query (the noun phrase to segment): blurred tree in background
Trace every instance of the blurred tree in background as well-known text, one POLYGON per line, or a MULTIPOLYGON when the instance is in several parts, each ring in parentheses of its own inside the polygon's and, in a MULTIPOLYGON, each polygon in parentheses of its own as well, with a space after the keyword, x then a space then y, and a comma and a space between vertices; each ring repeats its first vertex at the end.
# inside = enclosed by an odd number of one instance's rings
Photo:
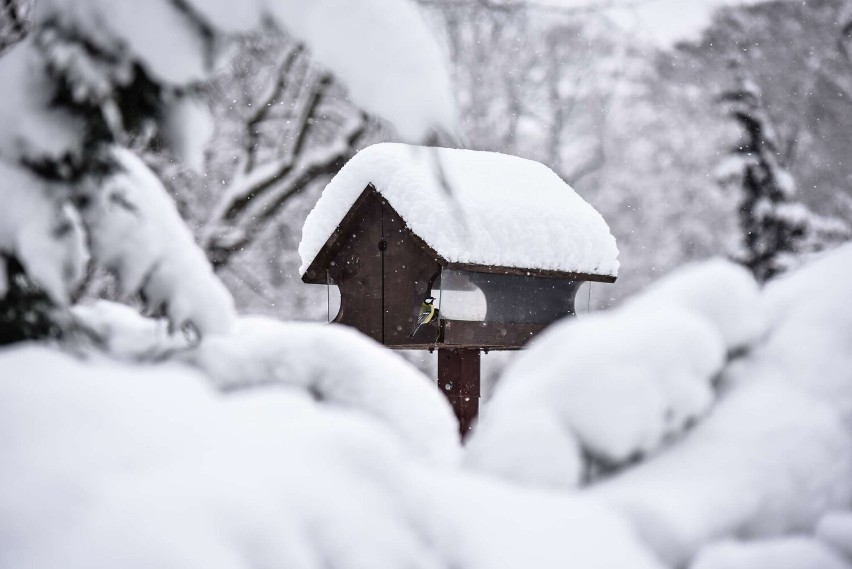
POLYGON ((256 236, 274 223, 283 205, 302 190, 337 171, 378 122, 348 102, 329 69, 344 79, 355 101, 392 121, 402 137, 415 142, 455 128, 452 95, 441 49, 414 6, 405 0, 358 3, 339 18, 339 5, 318 0, 308 5, 289 0, 234 5, 207 0, 151 0, 143 3, 96 0, 42 0, 35 4, 6 0, 0 13, 0 157, 0 336, 4 341, 52 335, 54 312, 72 322, 69 311, 85 282, 89 293, 114 295, 168 321, 170 331, 182 331, 193 338, 229 329, 235 317, 234 300, 210 265, 226 266, 232 254, 255 248, 256 236), (195 192, 211 173, 224 183, 216 192, 195 192), (227 118, 214 142, 211 104, 227 118), (326 67, 321 69, 305 57, 307 50, 317 53, 326 67), (230 64, 231 82, 216 72, 230 64), (114 282, 105 281, 94 269, 113 276, 114 282), (171 181, 171 197, 162 181, 171 181))
MULTIPOLYGON (((796 187, 796 199, 818 219, 852 220, 852 140, 852 60, 849 55, 852 16, 847 0, 817 0, 805 3, 775 1, 721 9, 699 39, 670 47, 654 45, 612 23, 604 3, 564 10, 527 3, 466 0, 418 0, 436 30, 444 38, 452 63, 461 129, 460 139, 441 143, 517 154, 547 163, 604 214, 619 242, 623 270, 616 286, 593 289, 592 303, 609 306, 684 261, 714 255, 741 255, 742 187, 718 181, 730 173, 728 158, 741 133, 717 99, 732 89, 729 62, 735 54, 761 95, 761 111, 774 133, 779 161, 796 187)), ((399 139, 393 127, 354 105, 341 83, 285 32, 264 30, 238 43, 233 61, 210 80, 206 93, 216 126, 199 174, 154 147, 143 158, 163 179, 198 240, 243 310, 303 319, 325 318, 326 293, 300 285, 297 252, 301 224, 328 178, 358 149, 373 142, 399 139)), ((6 0, 1 7, 0 36, 5 46, 24 33, 29 6, 22 0, 6 0)), ((808 253, 840 237, 831 221, 827 237, 808 240, 798 251, 808 253)), ((88 289, 101 292, 111 289, 97 278, 88 289)))
POLYGON ((796 184, 787 168, 786 162, 791 159, 791 144, 785 153, 764 106, 759 86, 739 72, 735 88, 723 94, 722 99, 728 106, 730 114, 743 129, 743 142, 734 149, 731 176, 743 192, 740 208, 740 226, 743 234, 742 251, 735 256, 748 267, 759 281, 764 282, 795 264, 800 263, 806 254, 816 252, 849 237, 849 228, 841 219, 818 216, 796 198, 796 184))

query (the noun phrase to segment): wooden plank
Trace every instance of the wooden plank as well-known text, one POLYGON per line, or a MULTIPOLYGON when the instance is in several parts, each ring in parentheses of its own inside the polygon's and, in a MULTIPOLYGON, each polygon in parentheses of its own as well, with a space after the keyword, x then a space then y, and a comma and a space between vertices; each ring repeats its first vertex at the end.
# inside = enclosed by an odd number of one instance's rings
MULTIPOLYGON (((451 269, 500 274, 525 275, 550 278, 612 283, 618 280, 616 276, 596 274, 557 271, 534 268, 526 268, 495 266, 466 263, 449 263, 421 238, 410 230, 402 217, 388 203, 386 207, 390 208, 391 213, 398 218, 412 239, 428 258, 433 259, 441 265, 451 269)), ((351 239, 350 225, 357 222, 358 215, 357 211, 365 200, 376 197, 383 199, 374 186, 369 184, 346 214, 302 277, 303 282, 314 284, 325 284, 325 270, 347 240, 351 239)))
POLYGON ((466 263, 447 263, 446 268, 453 270, 461 270, 485 273, 550 278, 580 281, 589 281, 609 283, 613 283, 617 280, 616 276, 596 274, 558 271, 538 269, 495 266, 481 265, 466 263))
POLYGON ((411 238, 412 234, 395 210, 383 200, 383 237, 386 244, 384 254, 384 315, 385 345, 398 347, 414 345, 435 344, 440 338, 440 327, 438 319, 421 327, 414 337, 410 337, 411 332, 415 329, 422 303, 429 294, 431 285, 440 273, 441 267, 437 260, 429 256, 416 241, 411 238))
POLYGON ((368 185, 355 201, 352 206, 323 246, 302 277, 302 281, 309 284, 326 284, 326 271, 337 256, 340 251, 347 243, 356 238, 352 231, 363 225, 364 208, 367 203, 377 199, 378 194, 372 185, 368 185))
POLYGON ((329 264, 329 273, 334 283, 338 285, 341 296, 341 308, 334 322, 352 326, 379 342, 384 342, 384 332, 382 314, 382 252, 379 245, 382 240, 382 205, 375 193, 368 193, 364 200, 359 200, 357 208, 350 211, 352 215, 347 227, 347 237, 338 253, 329 264))
POLYGON ((526 324, 491 322, 480 322, 449 320, 442 321, 443 329, 443 339, 441 345, 462 347, 473 346, 497 350, 506 349, 518 349, 522 347, 533 337, 547 326, 543 324, 526 324))
POLYGON ((438 349, 438 385, 449 401, 459 422, 459 431, 462 439, 468 434, 478 414, 480 397, 480 354, 479 349, 438 349))

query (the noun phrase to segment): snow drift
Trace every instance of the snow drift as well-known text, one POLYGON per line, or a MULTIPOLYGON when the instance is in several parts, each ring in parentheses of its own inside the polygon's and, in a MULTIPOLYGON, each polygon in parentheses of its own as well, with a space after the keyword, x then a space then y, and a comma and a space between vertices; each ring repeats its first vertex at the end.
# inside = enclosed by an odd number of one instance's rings
POLYGON ((738 536, 770 537, 798 532, 811 533, 827 511, 847 508, 852 498, 852 423, 850 419, 852 382, 852 313, 848 309, 848 283, 852 276, 852 246, 846 245, 797 271, 771 282, 762 294, 770 328, 766 341, 753 346, 748 356, 727 367, 723 375, 724 395, 710 416, 691 433, 661 455, 590 490, 590 494, 622 510, 660 556, 675 566, 689 560, 700 548, 720 538, 738 536))
POLYGON ((533 341, 530 349, 519 356, 505 373, 470 440, 465 460, 470 467, 520 481, 571 487, 579 484, 583 468, 582 450, 607 465, 616 465, 653 451, 705 414, 715 399, 712 383, 724 366, 726 351, 756 340, 765 328, 756 284, 742 268, 718 260, 678 270, 633 299, 625 306, 613 312, 560 322, 533 341), (532 456, 559 456, 559 460, 524 460, 532 456))
POLYGON ((515 569, 527 563, 555 569, 578 563, 592 569, 661 569, 618 516, 591 501, 533 491, 476 479, 452 469, 436 468, 414 460, 383 424, 357 413, 320 405, 300 391, 278 387, 221 396, 198 373, 174 364, 140 367, 93 359, 79 360, 49 349, 32 347, 0 352, 0 450, 4 458, 0 476, 0 566, 38 568, 233 568, 259 565, 292 569, 421 568, 515 569))
POLYGON ((407 361, 351 328, 341 326, 306 323, 284 323, 265 318, 242 318, 230 334, 208 336, 200 345, 186 353, 183 358, 204 371, 220 389, 231 390, 275 384, 296 387, 324 403, 364 413, 382 422, 388 430, 397 434, 404 446, 414 454, 444 464, 454 464, 459 457, 458 424, 447 401, 433 383, 407 361))
MULTIPOLYGON (((409 427, 394 427, 383 401, 360 398, 367 385, 390 389, 389 379, 355 378, 349 390, 346 374, 360 375, 365 369, 345 361, 356 353, 392 378, 410 373, 357 341, 328 336, 347 347, 336 353, 308 327, 244 321, 243 337, 211 334, 197 347, 174 347, 198 368, 175 362, 125 365, 92 352, 71 356, 49 347, 21 346, 0 351, 0 567, 241 567, 253 565, 311 569, 321 567, 515 569, 520 566, 655 569, 666 566, 723 569, 757 566, 847 568, 852 497, 852 350, 852 316, 846 308, 852 246, 846 246, 771 284, 752 302, 730 301, 760 313, 743 315, 742 322, 767 322, 746 332, 726 318, 727 332, 702 315, 704 293, 676 294, 680 307, 656 305, 641 319, 640 299, 610 314, 558 326, 542 339, 561 347, 555 362, 527 359, 542 343, 517 360, 500 389, 518 402, 516 418, 499 401, 474 436, 482 461, 477 468, 526 482, 571 485, 567 476, 582 468, 578 447, 624 452, 650 444, 667 423, 655 413, 672 401, 671 381, 703 381, 733 345, 741 356, 721 366, 718 400, 697 426, 643 462, 580 491, 568 493, 503 482, 479 472, 416 457, 409 427), (600 375, 619 394, 624 384, 635 397, 640 437, 611 430, 581 429, 602 420, 591 414, 569 417, 561 397, 585 396, 606 419, 611 398, 574 382, 600 375), (602 345, 572 374, 556 369, 569 347, 551 338, 583 339, 572 330, 588 330, 589 350, 602 345), (642 331, 637 322, 651 322, 654 339, 672 343, 671 366, 662 366, 662 348, 646 343, 650 356, 627 341, 642 331), (263 388, 219 393, 214 384, 271 379, 263 388), (301 335, 292 352, 275 353, 279 340, 301 335), (604 330, 622 330, 617 350, 602 341, 604 330), (327 361, 306 356, 321 349, 327 361), (527 470, 511 467, 513 455, 527 470), (643 388, 657 395, 639 400, 643 388)), ((703 270, 720 284, 737 272, 713 263, 687 269, 685 283, 703 270)), ((396 393, 412 402, 422 395, 413 376, 396 393)), ((106 311, 95 309, 80 317, 108 329, 106 311)), ((427 405, 425 413, 436 418, 446 411, 427 405)), ((659 286, 677 286, 677 273, 659 286)))

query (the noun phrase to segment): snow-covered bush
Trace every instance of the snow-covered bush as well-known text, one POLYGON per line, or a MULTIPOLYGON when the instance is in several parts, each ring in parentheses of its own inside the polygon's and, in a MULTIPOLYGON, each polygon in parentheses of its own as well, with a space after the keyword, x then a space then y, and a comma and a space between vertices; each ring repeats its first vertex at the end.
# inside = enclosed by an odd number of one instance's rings
POLYGON ((815 534, 818 539, 836 550, 846 556, 848 560, 852 563, 852 511, 842 511, 830 512, 821 518, 815 530, 815 534))
MULTIPOLYGON (((68 204, 51 198, 59 190, 47 181, 41 179, 24 169, 0 161, 0 196, 4 203, 0 210, 0 254, 18 259, 31 280, 38 285, 55 303, 64 304, 69 303, 73 292, 83 278, 88 256, 85 240, 85 235, 78 212, 68 204)), ((0 267, 0 298, 5 297, 10 284, 0 267)))
POLYGON ((661 558, 676 566, 688 561, 700 548, 722 537, 747 536, 776 536, 791 532, 811 532, 827 511, 846 508, 852 499, 852 426, 849 395, 852 391, 852 313, 848 309, 848 283, 852 275, 852 246, 843 246, 804 268, 774 280, 763 293, 771 329, 765 342, 725 370, 723 379, 728 388, 708 418, 664 453, 593 488, 589 493, 622 510, 661 558))
POLYGON ((527 565, 554 569, 579 565, 593 569, 662 569, 619 517, 589 500, 515 488, 413 460, 383 425, 360 414, 321 406, 298 390, 269 388, 222 396, 198 373, 179 365, 129 366, 94 358, 78 360, 46 348, 26 347, 0 350, 0 539, 0 566, 32 568, 232 568, 258 566, 297 569, 335 568, 516 569, 527 565))
POLYGON ((444 464, 456 463, 460 453, 457 422, 447 401, 431 381, 407 361, 351 328, 341 326, 306 323, 285 323, 265 318, 241 318, 231 333, 211 335, 181 357, 204 371, 220 389, 231 390, 274 384, 295 387, 330 405, 365 413, 379 420, 392 432, 396 433, 413 453, 444 464))
POLYGON ((229 332, 207 335, 197 345, 182 337, 169 334, 164 322, 143 317, 130 307, 105 301, 75 305, 73 314, 99 347, 115 358, 145 365, 167 361, 179 361, 203 372, 206 381, 223 393, 284 388, 306 394, 321 405, 368 417, 380 424, 412 455, 437 464, 450 465, 457 463, 461 453, 457 422, 447 401, 428 378, 403 358, 356 331, 344 326, 297 322, 282 322, 263 317, 240 317, 229 332))
POLYGON ((559 323, 534 341, 530 350, 520 355, 499 381, 497 389, 470 441, 465 460, 471 467, 521 481, 573 487, 580 482, 583 462, 582 450, 604 465, 616 465, 654 450, 707 412, 714 400, 713 381, 723 368, 726 352, 752 343, 766 330, 757 287, 749 272, 728 262, 715 260, 686 267, 663 279, 616 311, 559 323), (560 460, 523 460, 533 455, 556 457, 560 460))
POLYGON ((743 383, 730 391, 716 406, 710 416, 683 439, 656 457, 598 485, 590 490, 593 495, 617 507, 633 520, 637 530, 664 560, 674 565, 682 564, 704 545, 720 537, 739 535, 775 535, 811 527, 825 508, 840 507, 852 499, 852 456, 848 436, 831 407, 777 380, 743 377, 743 383))
POLYGON ((173 329, 180 330, 190 326, 205 334, 226 332, 233 324, 235 313, 231 296, 213 272, 202 250, 196 246, 191 233, 181 220, 173 202, 160 182, 138 157, 123 149, 116 149, 112 154, 120 169, 97 182, 99 187, 87 193, 89 197, 80 208, 90 235, 90 246, 95 261, 101 266, 113 271, 128 294, 140 293, 150 313, 166 315, 173 329))
POLYGON ((727 541, 704 548, 697 557, 695 562, 690 565, 690 569, 751 569, 762 568, 785 569, 850 569, 852 564, 828 547, 815 540, 802 537, 794 537, 752 542, 741 542, 727 541))
POLYGON ((165 320, 143 317, 134 307, 103 300, 86 300, 73 306, 71 312, 78 328, 86 331, 85 337, 89 337, 98 348, 116 359, 134 362, 147 361, 160 361, 174 351, 184 349, 189 346, 191 339, 183 335, 169 334, 168 324, 165 320))
POLYGON ((761 307, 759 286, 747 269, 740 265, 721 259, 714 259, 703 262, 694 262, 683 265, 674 272, 656 282, 646 290, 628 300, 624 306, 633 309, 653 311, 658 308, 669 308, 691 312, 707 320, 722 336, 727 350, 731 352, 755 343, 767 330, 766 316, 761 307))
POLYGON ((398 122, 403 135, 420 139, 436 128, 453 129, 452 97, 440 47, 431 36, 413 4, 405 0, 376 0, 344 6, 332 1, 257 0, 229 3, 216 0, 118 0, 45 0, 34 4, 31 33, 0 58, 0 174, 0 198, 6 207, 0 219, 0 299, 13 283, 6 276, 8 262, 22 267, 33 284, 44 289, 56 305, 66 306, 84 271, 87 255, 76 220, 82 217, 95 261, 116 272, 126 296, 140 294, 152 310, 166 314, 173 329, 192 328, 201 335, 225 331, 233 322, 233 302, 190 237, 153 172, 135 154, 152 149, 167 149, 180 160, 199 165, 210 126, 208 114, 199 100, 203 85, 230 51, 229 46, 238 35, 268 25, 286 28, 313 48, 318 59, 351 83, 353 97, 363 106, 398 122))
MULTIPOLYGON (((731 569, 748 566, 847 568, 852 488, 852 423, 848 420, 851 359, 852 314, 845 311, 852 247, 845 247, 804 269, 775 280, 763 294, 771 329, 721 372, 725 389, 708 417, 662 452, 597 484, 571 494, 509 483, 443 462, 417 459, 430 439, 411 437, 412 429, 446 414, 431 404, 410 422, 385 407, 384 392, 362 397, 370 362, 349 363, 353 354, 372 360, 384 357, 333 330, 247 319, 235 326, 234 335, 210 334, 197 346, 171 346, 197 369, 175 362, 126 365, 92 354, 75 358, 44 346, 0 349, 0 567, 239 567, 261 565, 311 569, 328 565, 343 569, 397 567, 488 569, 580 566, 601 569, 683 567, 731 569), (211 383, 266 381, 267 387, 221 393, 211 383), (296 352, 321 351, 326 361, 303 361, 296 352)), ((476 431, 483 448, 505 446, 507 453, 482 455, 514 479, 564 485, 566 474, 582 469, 577 446, 586 442, 562 421, 559 405, 529 407, 520 399, 517 416, 503 415, 511 428, 476 431), (512 455, 527 469, 510 468, 512 455)), ((131 351, 133 335, 157 331, 128 309, 101 303, 74 311, 95 332, 127 336, 110 344, 131 351)), ((378 363, 388 377, 404 378, 394 395, 413 403, 420 379, 389 359, 378 363)), ((576 329, 604 327, 638 318, 639 309, 627 308, 577 323, 576 329)), ((704 324, 690 332, 685 319, 667 318, 693 340, 713 327, 694 312, 674 311, 704 324)), ((629 370, 657 360, 637 351, 629 370)), ((548 383, 530 383, 540 401, 546 399, 548 383)), ((724 355, 725 343, 719 333, 709 346, 724 355)), ((672 361, 686 349, 673 344, 672 361)))

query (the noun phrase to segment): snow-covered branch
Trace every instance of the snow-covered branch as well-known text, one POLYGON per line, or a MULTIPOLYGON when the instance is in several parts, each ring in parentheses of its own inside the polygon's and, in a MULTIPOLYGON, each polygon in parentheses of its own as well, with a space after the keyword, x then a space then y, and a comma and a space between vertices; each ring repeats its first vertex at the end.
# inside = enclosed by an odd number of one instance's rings
POLYGON ((266 88, 250 106, 255 109, 244 124, 244 144, 237 150, 242 153, 230 182, 221 193, 206 222, 201 244, 216 267, 226 264, 232 255, 246 247, 265 226, 294 197, 316 180, 334 173, 356 151, 358 141, 369 125, 366 115, 351 105, 338 103, 328 96, 334 86, 331 77, 315 68, 301 47, 290 48, 276 68, 278 74, 272 82, 272 88, 266 88), (287 135, 282 142, 265 142, 266 152, 260 153, 259 141, 264 130, 278 130, 285 127, 287 135), (276 116, 271 112, 286 96, 291 103, 284 117, 276 116), (321 144, 314 141, 320 129, 332 129, 332 138, 323 137, 321 144), (339 115, 339 124, 328 116, 332 110, 339 115))

